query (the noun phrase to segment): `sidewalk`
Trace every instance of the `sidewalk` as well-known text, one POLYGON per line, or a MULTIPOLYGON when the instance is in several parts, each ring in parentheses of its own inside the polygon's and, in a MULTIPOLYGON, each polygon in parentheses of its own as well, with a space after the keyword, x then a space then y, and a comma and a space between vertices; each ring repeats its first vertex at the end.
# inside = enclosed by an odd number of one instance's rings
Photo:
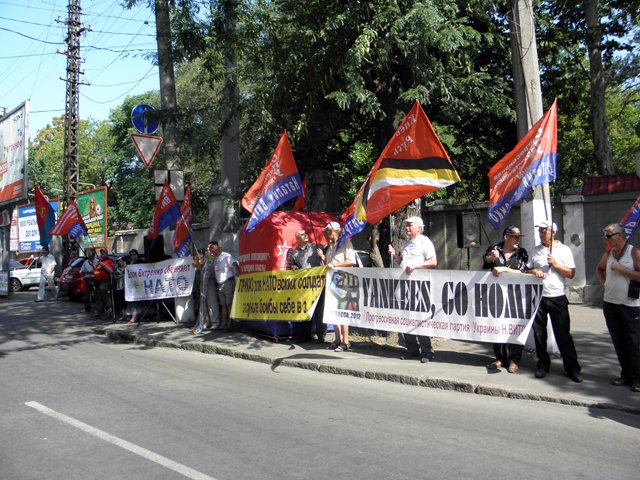
POLYGON ((299 343, 284 341, 279 343, 249 333, 209 331, 201 337, 194 337, 188 327, 171 322, 103 325, 96 328, 97 333, 104 334, 110 339, 161 347, 178 348, 205 353, 223 355, 270 364, 273 371, 283 366, 302 368, 321 372, 344 375, 487 395, 550 402, 594 408, 606 408, 640 414, 640 394, 631 392, 629 387, 613 387, 609 382, 619 374, 619 367, 604 320, 601 309, 579 305, 571 305, 572 331, 582 369, 583 383, 575 383, 564 375, 561 358, 553 358, 550 373, 543 379, 535 379, 534 374, 536 361, 534 352, 525 352, 518 374, 508 374, 504 368, 499 372, 488 372, 484 366, 494 360, 491 345, 434 338, 435 361, 426 364, 398 359, 404 349, 363 342, 354 344, 351 351, 337 353, 313 342, 299 343))

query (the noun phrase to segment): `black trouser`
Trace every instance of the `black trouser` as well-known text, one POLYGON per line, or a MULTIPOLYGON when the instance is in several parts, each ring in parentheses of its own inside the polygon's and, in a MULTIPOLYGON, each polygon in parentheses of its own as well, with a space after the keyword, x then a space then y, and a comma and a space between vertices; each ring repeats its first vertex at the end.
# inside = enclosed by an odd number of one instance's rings
POLYGON ((112 308, 111 295, 111 282, 108 280, 101 282, 95 282, 96 310, 96 314, 101 315, 112 308))
POLYGON ((578 373, 582 370, 577 359, 577 354, 573 340, 570 331, 570 319, 568 307, 568 301, 567 296, 563 295, 558 297, 543 297, 534 320, 533 327, 538 367, 549 371, 550 365, 550 357, 547 351, 547 314, 551 319, 552 326, 557 345, 562 356, 564 369, 566 373, 578 373))
POLYGON ((511 361, 517 364, 519 364, 521 360, 523 349, 523 345, 516 344, 502 343, 494 343, 493 347, 495 358, 501 362, 503 366, 507 367, 511 361))
POLYGON ((628 380, 633 384, 640 384, 640 307, 635 307, 604 302, 603 312, 606 320, 606 322, 621 369, 620 376, 628 380))
POLYGON ((405 343, 407 350, 410 355, 419 355, 422 357, 426 357, 432 360, 434 356, 431 345, 431 339, 429 336, 419 335, 404 333, 404 337, 405 343))
POLYGON ((85 311, 90 312, 91 310, 91 304, 93 299, 94 293, 94 283, 93 278, 86 278, 86 276, 84 280, 85 284, 84 305, 85 311))

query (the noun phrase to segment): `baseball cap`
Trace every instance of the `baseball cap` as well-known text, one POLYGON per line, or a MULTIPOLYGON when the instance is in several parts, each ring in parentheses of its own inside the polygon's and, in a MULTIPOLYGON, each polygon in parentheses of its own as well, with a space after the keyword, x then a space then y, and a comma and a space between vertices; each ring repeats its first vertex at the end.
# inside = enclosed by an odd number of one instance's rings
POLYGON ((107 248, 103 248, 105 247, 99 249, 100 254, 101 253, 103 252, 108 253, 108 252, 107 248))
POLYGON ((341 229, 340 225, 336 222, 329 222, 324 229, 325 230, 327 230, 340 231, 341 229))
POLYGON ((547 229, 551 228, 553 232, 557 232, 557 226, 555 222, 551 222, 547 220, 542 220, 544 221, 539 222, 534 226, 537 228, 543 228, 547 229))
POLYGON ((503 232, 503 236, 507 235, 511 235, 524 236, 518 227, 511 225, 506 228, 503 232))
POLYGON ((419 227, 424 227, 424 223, 421 217, 417 216, 413 216, 406 218, 403 223, 409 223, 415 225, 419 227))

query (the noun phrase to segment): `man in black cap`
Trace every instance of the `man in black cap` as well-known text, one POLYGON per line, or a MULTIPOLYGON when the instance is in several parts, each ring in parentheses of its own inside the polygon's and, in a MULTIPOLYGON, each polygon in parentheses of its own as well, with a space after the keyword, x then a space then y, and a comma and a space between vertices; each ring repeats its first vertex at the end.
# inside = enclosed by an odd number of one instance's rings
MULTIPOLYGON (((527 272, 528 255, 526 250, 520 246, 520 240, 522 236, 519 228, 515 226, 508 226, 503 232, 503 241, 489 247, 483 257, 483 269, 491 269, 493 275, 497 277, 503 272, 510 271, 527 272)), ((486 367, 490 370, 499 370, 502 366, 506 367, 509 373, 516 373, 519 369, 519 363, 522 357, 523 345, 504 343, 506 344, 495 343, 493 346, 496 360, 486 367)))

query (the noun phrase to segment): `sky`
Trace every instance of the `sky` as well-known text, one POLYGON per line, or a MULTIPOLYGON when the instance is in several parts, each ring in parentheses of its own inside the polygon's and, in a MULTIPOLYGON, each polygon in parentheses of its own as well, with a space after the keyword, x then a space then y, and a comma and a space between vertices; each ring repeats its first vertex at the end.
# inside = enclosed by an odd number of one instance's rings
MULTIPOLYGON (((79 110, 81 119, 107 120, 111 109, 120 105, 126 97, 159 89, 158 69, 148 55, 157 52, 155 33, 155 16, 146 1, 138 2, 144 5, 130 10, 123 9, 119 0, 80 0, 81 20, 87 31, 80 39, 81 71, 85 72, 80 78, 79 110)), ((66 56, 56 52, 65 52, 66 24, 68 0, 0 0, 0 105, 8 112, 26 100, 30 100, 29 137, 33 140, 38 130, 51 123, 54 117, 64 115, 66 98, 66 76, 66 56)))

